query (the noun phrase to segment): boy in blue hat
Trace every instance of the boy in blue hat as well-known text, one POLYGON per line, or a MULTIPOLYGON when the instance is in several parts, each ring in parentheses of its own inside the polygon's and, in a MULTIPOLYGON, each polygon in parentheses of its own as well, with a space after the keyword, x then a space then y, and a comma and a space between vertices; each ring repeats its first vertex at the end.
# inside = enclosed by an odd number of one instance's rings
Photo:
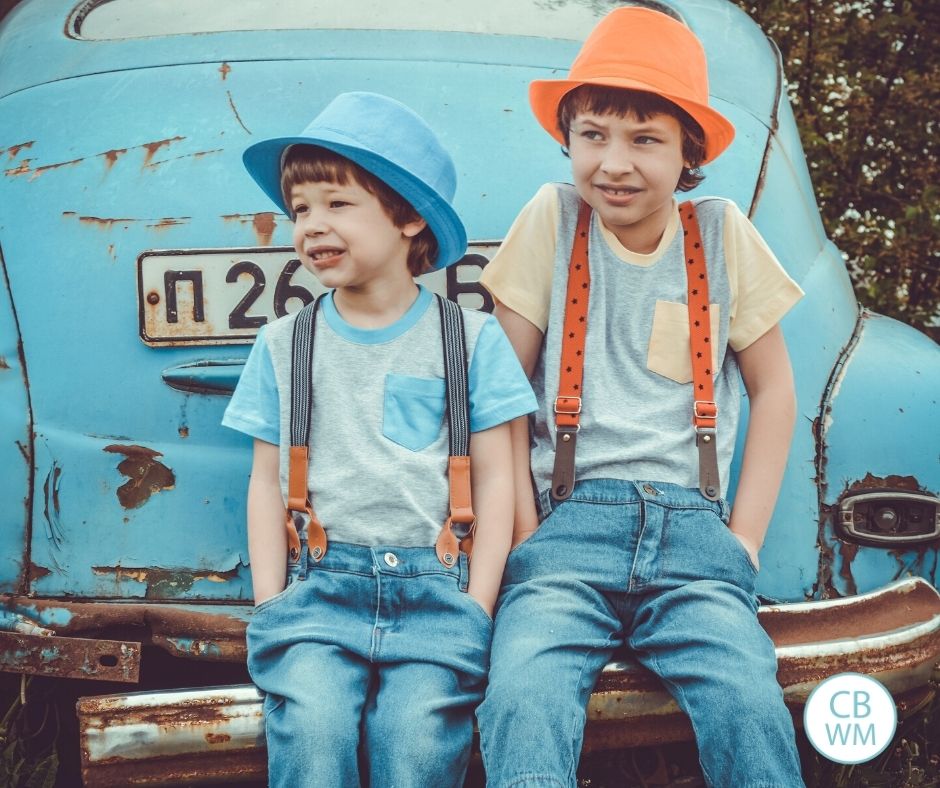
POLYGON ((802 295, 742 212, 727 199, 703 198, 679 204, 673 195, 700 183, 699 166, 719 156, 735 136, 732 124, 710 106, 705 53, 698 39, 681 21, 649 8, 627 7, 611 10, 590 34, 565 79, 538 80, 530 85, 530 104, 540 124, 567 149, 574 184, 545 184, 521 213, 482 278, 499 303, 496 311, 532 380, 541 405, 532 422, 531 470, 538 494, 534 503, 528 477, 529 437, 525 420, 513 425, 517 492, 515 548, 508 558, 496 622, 489 685, 478 715, 488 786, 573 786, 582 742, 587 702, 597 677, 617 647, 627 644, 640 663, 658 675, 693 725, 706 782, 715 788, 802 787, 793 726, 776 679, 775 647, 758 622, 755 589, 760 549, 783 475, 795 414, 794 385, 779 320, 802 295), (725 500, 738 423, 741 380, 749 394, 750 414, 734 509, 725 500))
POLYGON ((293 243, 301 261, 331 292, 297 312, 261 329, 222 423, 254 437, 254 456, 248 494, 249 549, 256 606, 247 633, 249 671, 262 691, 271 786, 460 786, 469 758, 474 709, 482 696, 488 661, 493 609, 511 536, 513 491, 508 421, 535 409, 534 395, 496 319, 438 299, 413 280, 419 273, 455 263, 466 250, 466 233, 451 204, 457 180, 453 163, 430 128, 408 108, 390 98, 368 93, 350 93, 337 96, 300 135, 259 142, 244 153, 245 166, 258 184, 294 222, 293 243))

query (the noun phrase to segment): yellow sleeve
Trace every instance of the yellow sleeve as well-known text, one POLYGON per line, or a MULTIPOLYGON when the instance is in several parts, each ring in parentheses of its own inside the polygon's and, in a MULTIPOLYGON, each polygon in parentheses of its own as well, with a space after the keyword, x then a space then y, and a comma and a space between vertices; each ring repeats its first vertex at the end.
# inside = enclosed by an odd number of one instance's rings
POLYGON ((795 281, 790 278, 755 227, 733 202, 729 201, 726 210, 724 229, 725 254, 732 297, 729 332, 729 344, 735 352, 743 350, 777 324, 788 311, 803 295, 803 291, 795 281))
POLYGON ((498 301, 529 321, 544 333, 548 324, 555 253, 558 210, 558 194, 553 184, 545 184, 520 212, 494 257, 484 268, 480 281, 498 301))

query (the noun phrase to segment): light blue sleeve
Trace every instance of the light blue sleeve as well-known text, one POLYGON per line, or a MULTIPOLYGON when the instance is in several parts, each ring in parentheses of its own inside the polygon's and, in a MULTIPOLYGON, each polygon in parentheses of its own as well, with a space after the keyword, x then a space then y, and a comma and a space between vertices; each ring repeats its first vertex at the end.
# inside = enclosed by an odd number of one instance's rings
POLYGON ((223 416, 222 425, 275 445, 279 445, 280 433, 280 423, 279 400, 273 364, 267 344, 263 336, 263 327, 256 338, 230 402, 223 416))
POLYGON ((493 316, 488 316, 478 336, 469 368, 470 432, 479 432, 535 411, 537 407, 537 401, 527 378, 509 341, 499 323, 493 316))

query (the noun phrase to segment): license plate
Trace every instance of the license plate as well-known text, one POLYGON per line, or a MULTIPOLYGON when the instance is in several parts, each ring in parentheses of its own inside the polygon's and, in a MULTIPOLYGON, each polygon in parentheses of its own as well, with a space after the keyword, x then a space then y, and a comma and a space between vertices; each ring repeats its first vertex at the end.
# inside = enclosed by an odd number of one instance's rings
MULTIPOLYGON (((261 326, 282 316, 297 311, 324 291, 314 276, 302 267, 291 247, 146 251, 138 257, 138 296, 140 337, 149 346, 173 346, 251 344, 261 326)), ((494 302, 478 280, 483 267, 498 247, 498 242, 473 242, 460 262, 443 270, 423 275, 418 280, 429 289, 468 307, 491 311, 494 302)))

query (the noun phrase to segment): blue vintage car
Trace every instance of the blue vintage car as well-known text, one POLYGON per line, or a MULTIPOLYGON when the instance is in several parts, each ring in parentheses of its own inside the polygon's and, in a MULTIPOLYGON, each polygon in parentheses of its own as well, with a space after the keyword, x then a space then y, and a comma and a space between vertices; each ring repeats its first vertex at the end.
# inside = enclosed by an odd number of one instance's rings
MULTIPOLYGON (((428 118, 454 156, 459 174, 457 205, 474 242, 461 266, 429 277, 429 284, 465 304, 490 307, 475 278, 516 214, 541 183, 568 178, 568 162, 532 119, 526 100, 529 81, 562 74, 607 3, 530 0, 420 4, 404 0, 253 3, 200 0, 24 0, 0 21, 0 630, 0 670, 89 680, 79 707, 82 768, 88 783, 256 777, 264 772, 259 699, 242 668, 251 592, 244 523, 249 441, 219 424, 258 326, 307 302, 317 287, 292 256, 289 221, 269 204, 242 169, 241 153, 252 141, 299 129, 338 92, 365 89, 399 98, 428 118), (96 696, 96 679, 122 682, 127 694, 96 696)), ((859 308, 838 249, 825 236, 784 84, 779 53, 745 14, 724 0, 675 0, 674 8, 707 45, 714 105, 738 128, 731 150, 707 168, 703 191, 732 198, 747 213, 807 295, 783 322, 795 370, 800 416, 779 503, 762 556, 760 619, 777 644, 780 683, 795 715, 822 677, 851 669, 883 680, 902 706, 923 696, 940 657, 938 408, 940 347, 905 325, 859 308)), ((690 739, 690 727, 661 686, 625 655, 606 669, 592 697, 586 748, 611 748, 690 739)))

